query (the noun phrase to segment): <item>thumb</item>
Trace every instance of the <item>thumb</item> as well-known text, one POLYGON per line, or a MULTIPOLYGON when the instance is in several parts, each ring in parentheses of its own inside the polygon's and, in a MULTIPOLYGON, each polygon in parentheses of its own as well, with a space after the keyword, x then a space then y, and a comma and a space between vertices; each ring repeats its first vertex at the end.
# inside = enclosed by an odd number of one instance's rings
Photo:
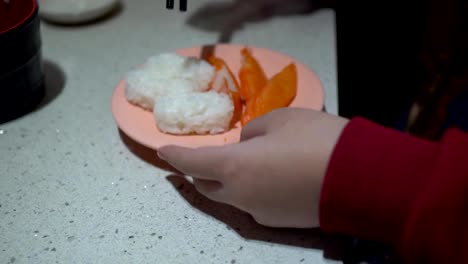
POLYGON ((224 169, 229 158, 229 151, 227 146, 217 147, 206 147, 194 149, 176 146, 165 146, 158 149, 158 156, 180 171, 189 176, 201 179, 207 180, 222 181, 224 175, 223 174, 224 169))

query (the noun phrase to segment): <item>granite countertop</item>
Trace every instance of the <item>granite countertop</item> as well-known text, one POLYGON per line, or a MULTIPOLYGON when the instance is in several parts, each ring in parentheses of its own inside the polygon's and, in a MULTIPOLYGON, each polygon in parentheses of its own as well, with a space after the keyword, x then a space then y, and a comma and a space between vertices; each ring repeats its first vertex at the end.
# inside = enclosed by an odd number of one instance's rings
MULTIPOLYGON (((0 263, 240 263, 335 263, 324 258, 323 242, 319 233, 313 230, 283 230, 267 229, 256 224, 245 214, 228 206, 217 204, 198 195, 190 184, 170 175, 163 165, 157 163, 154 151, 143 148, 119 132, 110 113, 110 99, 115 86, 129 68, 143 61, 147 56, 174 49, 215 42, 219 37, 219 33, 200 30, 186 25, 186 21, 193 12, 210 1, 189 1, 189 12, 166 11, 163 1, 147 0, 127 0, 113 16, 96 23, 74 27, 42 23, 43 54, 47 79, 47 98, 38 110, 24 117, 0 126, 0 263)), ((249 24, 234 33, 230 42, 256 45, 271 48, 299 58, 316 72, 322 81, 326 92, 326 107, 329 112, 336 113, 336 69, 334 23, 334 13, 330 10, 323 10, 311 15, 302 16, 278 17, 249 24)))

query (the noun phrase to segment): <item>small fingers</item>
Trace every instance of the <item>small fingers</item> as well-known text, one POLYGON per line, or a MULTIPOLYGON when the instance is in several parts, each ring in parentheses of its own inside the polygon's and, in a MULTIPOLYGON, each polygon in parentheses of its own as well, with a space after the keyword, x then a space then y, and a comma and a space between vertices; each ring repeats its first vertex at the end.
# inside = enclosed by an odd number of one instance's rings
POLYGON ((221 181, 224 175, 222 175, 224 166, 226 162, 228 153, 225 147, 208 147, 193 149, 176 146, 167 146, 158 149, 158 156, 162 159, 166 161, 171 165, 185 174, 199 179, 221 181))

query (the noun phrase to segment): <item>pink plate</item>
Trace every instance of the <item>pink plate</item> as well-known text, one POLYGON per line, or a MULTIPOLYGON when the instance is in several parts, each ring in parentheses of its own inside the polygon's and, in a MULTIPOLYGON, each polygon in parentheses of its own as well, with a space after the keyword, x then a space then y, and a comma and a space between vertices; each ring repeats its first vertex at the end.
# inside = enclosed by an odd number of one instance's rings
MULTIPOLYGON (((188 147, 216 146, 238 142, 239 141, 241 129, 239 124, 234 128, 223 134, 213 135, 176 136, 163 133, 158 130, 152 113, 144 110, 128 102, 125 96, 125 82, 123 79, 116 88, 112 97, 112 111, 117 124, 124 133, 137 142, 152 149, 156 149, 165 145, 176 145, 188 147)), ((249 46, 252 50, 253 54, 262 66, 269 78, 293 61, 296 64, 298 72, 298 90, 297 95, 290 107, 306 108, 320 110, 323 108, 324 100, 324 91, 318 78, 308 67, 297 60, 286 55, 263 48, 258 48, 249 46)), ((214 49, 214 54, 224 59, 234 73, 239 71, 241 62, 240 57, 240 50, 245 46, 228 44, 226 45, 216 45, 214 49)), ((177 53, 186 56, 201 57, 202 47, 194 47, 177 51, 177 53)))

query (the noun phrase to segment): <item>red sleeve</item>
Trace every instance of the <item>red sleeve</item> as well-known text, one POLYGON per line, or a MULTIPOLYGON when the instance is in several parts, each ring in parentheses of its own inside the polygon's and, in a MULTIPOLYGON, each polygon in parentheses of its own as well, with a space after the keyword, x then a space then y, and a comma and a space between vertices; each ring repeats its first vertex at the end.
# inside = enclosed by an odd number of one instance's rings
POLYGON ((448 131, 440 143, 425 141, 391 129, 381 127, 363 119, 358 118, 352 120, 345 129, 332 155, 322 189, 320 209, 320 225, 324 231, 351 235, 363 239, 385 243, 393 247, 407 263, 468 263, 468 135, 454 129, 448 131))

